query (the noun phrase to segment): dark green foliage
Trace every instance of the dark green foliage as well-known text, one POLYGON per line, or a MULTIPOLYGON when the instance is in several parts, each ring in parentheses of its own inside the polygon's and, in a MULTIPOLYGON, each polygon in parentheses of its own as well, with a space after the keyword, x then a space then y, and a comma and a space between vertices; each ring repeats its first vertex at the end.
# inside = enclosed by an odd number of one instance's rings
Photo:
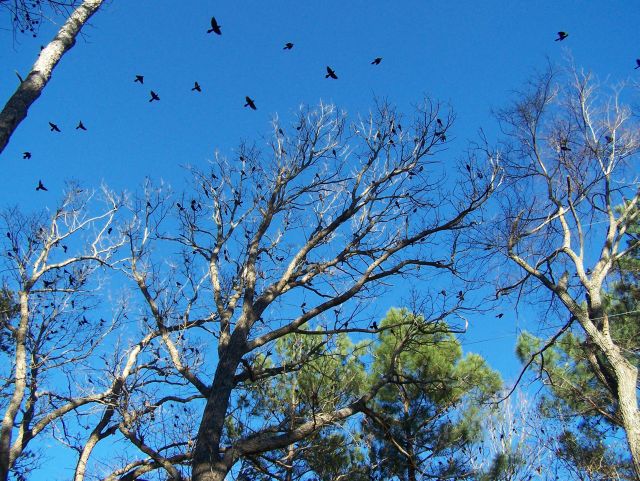
MULTIPOLYGON (((245 407, 252 406, 245 418, 234 416, 227 429, 228 436, 236 437, 248 434, 251 423, 260 417, 266 423, 292 427, 309 417, 309 413, 318 413, 330 411, 355 399, 359 395, 366 380, 364 368, 361 358, 365 352, 362 346, 351 343, 346 335, 331 338, 296 335, 291 335, 282 339, 277 345, 275 356, 278 364, 287 364, 291 366, 291 370, 266 382, 247 383, 245 391, 238 400, 238 413, 245 407)), ((368 470, 358 433, 349 433, 349 426, 331 426, 287 448, 271 452, 259 457, 250 457, 243 462, 242 472, 248 479, 263 481, 278 479, 331 481, 341 477, 355 481, 368 480, 368 470)), ((270 358, 255 359, 255 364, 268 368, 272 366, 270 358)))
POLYGON ((10 291, 3 287, 0 291, 0 352, 8 353, 12 352, 13 348, 12 336, 8 327, 11 321, 19 313, 19 307, 15 302, 10 291))
POLYGON ((373 435, 372 464, 378 465, 383 479, 416 480, 428 472, 430 476, 451 477, 469 475, 468 446, 481 438, 480 407, 495 394, 501 385, 500 375, 488 367, 480 356, 469 354, 463 357, 460 344, 447 330, 447 325, 440 323, 427 324, 420 316, 414 316, 405 310, 391 310, 380 324, 382 328, 397 324, 401 326, 382 333, 374 354, 374 376, 386 371, 390 363, 396 363, 393 381, 383 388, 375 404, 369 412, 365 430, 373 435), (396 360, 391 357, 394 350, 406 337, 407 329, 416 331, 396 360), (407 318, 412 320, 411 324, 406 323, 407 318))

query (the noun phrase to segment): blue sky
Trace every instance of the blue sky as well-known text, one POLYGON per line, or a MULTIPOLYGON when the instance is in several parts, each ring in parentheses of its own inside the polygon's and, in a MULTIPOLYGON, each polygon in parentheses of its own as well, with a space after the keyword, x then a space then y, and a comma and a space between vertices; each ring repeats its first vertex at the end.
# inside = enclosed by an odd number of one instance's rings
MULTIPOLYGON (((51 81, 1 155, 0 206, 18 205, 28 210, 55 205, 68 178, 92 187, 103 181, 115 189, 135 190, 146 176, 167 180, 179 189, 188 176, 182 165, 202 165, 218 149, 228 155, 242 138, 261 142, 270 132, 269 122, 277 113, 286 124, 300 104, 334 102, 355 117, 358 112, 366 113, 375 97, 386 98, 406 112, 426 94, 451 105, 457 117, 449 150, 442 156, 444 161, 458 159, 481 127, 493 141, 497 133, 490 109, 504 106, 528 76, 548 63, 565 64, 568 58, 609 82, 640 78, 640 71, 633 68, 640 53, 640 8, 636 1, 390 1, 364 0, 309 2, 302 1, 180 2, 163 0, 109 1, 83 31, 83 37, 58 66, 51 81), (206 34, 212 14, 222 26, 222 36, 206 34), (330 64, 340 78, 336 81, 325 79, 325 67, 330 64), (243 107, 246 94, 256 100, 257 112, 243 107), (49 189, 46 194, 33 191, 40 178, 49 189), (558 30, 568 31, 569 36, 564 42, 554 42, 558 30), (161 102, 148 103, 151 88, 161 96, 161 102), (62 134, 49 132, 49 120, 61 126, 62 134), (145 86, 134 83, 135 74, 145 75, 145 86), (73 130, 81 118, 89 131, 73 130), (190 90, 196 79, 202 87, 202 94, 190 90), (287 41, 296 44, 290 52, 281 49, 287 41), (384 58, 379 66, 369 65, 374 57, 384 58), (31 151, 32 159, 22 160, 22 151, 31 151)), ((471 324, 468 348, 484 355, 510 379, 520 367, 513 359, 514 325, 524 326, 532 312, 520 311, 518 320, 508 305, 500 307, 506 316, 498 321, 492 314, 471 324)), ((18 34, 14 41, 5 12, 0 12, 0 98, 4 102, 17 86, 14 69, 25 75, 41 47, 52 37, 57 27, 46 21, 37 39, 18 34)))

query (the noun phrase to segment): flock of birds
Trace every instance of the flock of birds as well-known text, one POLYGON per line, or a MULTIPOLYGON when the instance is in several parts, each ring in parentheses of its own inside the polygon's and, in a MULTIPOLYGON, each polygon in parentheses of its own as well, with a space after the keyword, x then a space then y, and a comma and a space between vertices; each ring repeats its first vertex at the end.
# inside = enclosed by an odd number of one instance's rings
MULTIPOLYGON (((214 33, 218 35, 222 35, 221 25, 217 22, 216 18, 212 16, 210 21, 211 27, 206 33, 214 33)), ((338 80, 338 76, 335 71, 330 66, 326 66, 326 73, 325 78, 329 79, 338 80)), ((249 96, 245 96, 245 102, 244 107, 248 107, 253 110, 257 110, 256 101, 249 96)), ((558 31, 556 41, 564 41, 569 35, 566 31, 558 31)), ((150 95, 149 102, 160 101, 160 96, 154 91, 150 89, 150 95)), ((56 123, 49 122, 51 132, 59 132, 60 134, 61 130, 56 123)), ((144 75, 135 75, 134 83, 144 84, 144 75)), ((45 191, 49 190, 43 184, 40 179, 35 191, 45 191)), ((202 89, 198 81, 195 81, 191 91, 202 92, 202 89)), ((292 50, 295 44, 291 42, 286 42, 282 50, 292 50)), ((75 129, 79 130, 88 131, 81 119, 75 129)), ((371 65, 379 65, 382 61, 382 57, 376 57, 371 61, 371 65)), ((23 154, 23 159, 30 159, 32 156, 31 152, 25 151, 23 154)), ((636 61, 636 69, 640 68, 640 57, 636 61)))

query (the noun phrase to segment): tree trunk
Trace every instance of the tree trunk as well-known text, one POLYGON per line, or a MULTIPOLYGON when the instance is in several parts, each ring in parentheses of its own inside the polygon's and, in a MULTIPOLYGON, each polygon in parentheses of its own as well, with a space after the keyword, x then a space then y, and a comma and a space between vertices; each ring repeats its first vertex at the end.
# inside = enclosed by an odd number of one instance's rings
POLYGON ((234 375, 243 354, 240 348, 232 344, 221 357, 217 366, 210 392, 201 420, 192 461, 192 481, 224 481, 225 477, 233 465, 233 461, 226 459, 220 452, 220 443, 231 393, 234 387, 234 375))
POLYGON ((599 292, 594 289, 588 297, 588 311, 591 319, 587 322, 583 320, 581 324, 585 331, 606 359, 613 371, 615 378, 614 394, 617 400, 618 408, 626 435, 636 477, 640 481, 640 412, 638 408, 637 386, 638 376, 638 368, 630 363, 624 356, 620 348, 615 344, 610 335, 609 318, 603 307, 599 292))
POLYGON ((26 387, 27 375, 26 359, 27 355, 26 345, 29 317, 28 293, 24 291, 19 292, 20 306, 20 321, 18 327, 14 333, 15 343, 15 360, 14 383, 13 392, 7 405, 0 430, 0 481, 7 481, 11 469, 14 461, 17 457, 18 453, 12 452, 11 445, 13 431, 16 418, 23 401, 26 387))
POLYGON ((41 94, 48 82, 54 69, 64 54, 74 46, 77 36, 84 25, 97 10, 104 0, 84 0, 82 4, 72 13, 53 39, 41 52, 28 75, 20 84, 15 92, 10 98, 0 114, 0 154, 4 150, 11 136, 22 120, 26 118, 29 108, 41 94))
POLYGON ((623 422, 636 476, 640 480, 640 413, 638 409, 637 388, 638 369, 627 361, 623 359, 612 362, 612 366, 616 374, 617 380, 618 406, 623 422))

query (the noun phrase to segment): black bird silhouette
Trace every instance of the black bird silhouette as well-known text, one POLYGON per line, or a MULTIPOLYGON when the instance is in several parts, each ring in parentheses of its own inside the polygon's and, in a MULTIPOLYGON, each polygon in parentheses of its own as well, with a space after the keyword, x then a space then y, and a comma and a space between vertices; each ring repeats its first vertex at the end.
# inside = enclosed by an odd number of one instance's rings
POLYGON ((607 144, 611 144, 613 141, 613 137, 609 136, 611 135, 606 135, 605 138, 605 142, 606 140, 607 144))
POLYGON ((285 50, 291 50, 293 48, 294 44, 290 42, 287 42, 283 48, 285 50))
POLYGON ((160 100, 160 97, 154 91, 150 91, 151 99, 150 97, 149 102, 151 102, 155 100, 158 101, 160 100))
POLYGON ((30 152, 26 151, 24 152, 23 153, 23 159, 29 159, 33 156, 32 155, 30 152))
POLYGON ((325 76, 325 78, 339 79, 335 72, 331 67, 327 66, 326 69, 327 73, 325 76))
POLYGON ((379 65, 381 63, 382 59, 382 57, 378 57, 374 59, 371 63, 373 65, 379 65))
POLYGON ((80 120, 76 128, 77 131, 78 129, 86 131, 87 130, 82 121, 80 120))
POLYGON ((217 34, 217 35, 221 35, 221 27, 217 22, 215 18, 215 17, 212 16, 211 19, 211 27, 213 27, 206 32, 209 33, 213 32, 217 34))
POLYGON ((372 322, 371 327, 373 330, 377 330, 378 328, 378 326, 376 322, 374 322, 376 321, 372 322))
POLYGON ((253 110, 257 110, 257 108, 255 104, 255 101, 248 96, 245 97, 246 102, 244 106, 245 107, 249 107, 253 110))
POLYGON ((55 123, 49 122, 51 132, 52 131, 58 132, 62 132, 61 131, 57 125, 55 123))
POLYGON ((561 41, 567 38, 569 34, 563 31, 559 31, 558 33, 558 37, 554 40, 557 41, 561 41))
POLYGON ((194 87, 190 90, 192 91, 196 91, 201 92, 201 88, 198 82, 196 81, 195 80, 194 87))
POLYGON ((636 59, 636 64, 637 64, 635 68, 636 69, 640 68, 640 58, 636 59))
POLYGON ((440 118, 437 118, 436 121, 438 128, 442 129, 443 127, 443 123, 440 118))
POLYGON ((38 191, 42 190, 43 191, 48 191, 48 190, 43 184, 41 180, 39 180, 38 185, 35 190, 38 191))
POLYGON ((502 313, 497 314, 495 317, 497 318, 501 318, 505 315, 502 313))
POLYGON ((135 82, 142 84, 144 83, 144 76, 142 75, 136 75, 135 78, 134 83, 137 83, 135 82))

